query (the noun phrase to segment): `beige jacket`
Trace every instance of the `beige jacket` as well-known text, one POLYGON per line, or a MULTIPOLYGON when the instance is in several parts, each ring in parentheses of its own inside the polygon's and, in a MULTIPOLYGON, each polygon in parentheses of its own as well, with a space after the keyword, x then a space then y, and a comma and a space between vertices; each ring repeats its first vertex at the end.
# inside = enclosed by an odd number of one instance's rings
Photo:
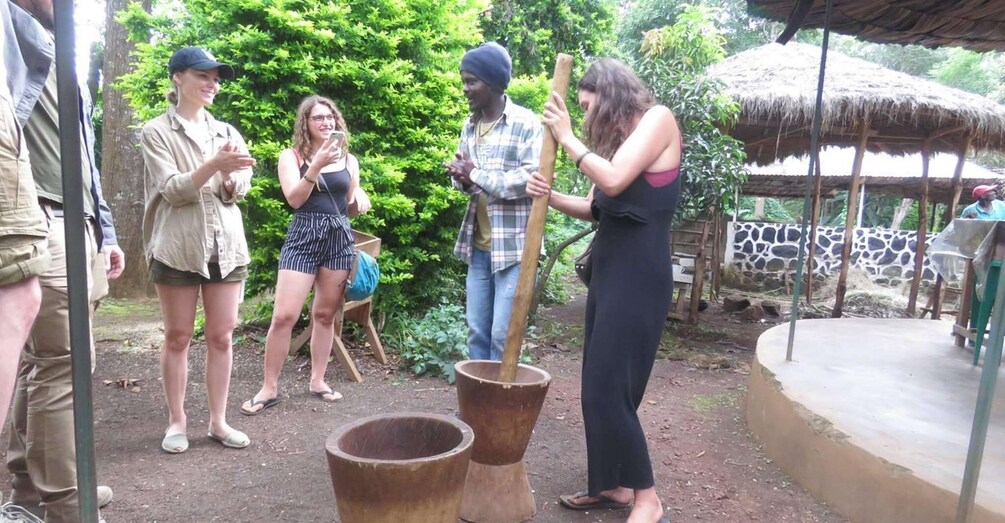
POLYGON ((191 134, 171 104, 166 113, 148 122, 142 129, 141 145, 145 166, 145 209, 143 223, 143 233, 147 263, 155 259, 177 270, 198 273, 209 279, 208 264, 214 254, 214 240, 218 247, 218 261, 222 275, 226 276, 237 267, 248 265, 250 261, 241 212, 236 203, 248 193, 252 173, 251 168, 233 172, 237 182, 233 193, 223 189, 219 176, 215 175, 199 189, 192 183, 192 173, 210 158, 229 138, 243 150, 247 150, 246 143, 234 127, 216 120, 207 113, 209 133, 212 137, 205 156, 199 138, 191 134))

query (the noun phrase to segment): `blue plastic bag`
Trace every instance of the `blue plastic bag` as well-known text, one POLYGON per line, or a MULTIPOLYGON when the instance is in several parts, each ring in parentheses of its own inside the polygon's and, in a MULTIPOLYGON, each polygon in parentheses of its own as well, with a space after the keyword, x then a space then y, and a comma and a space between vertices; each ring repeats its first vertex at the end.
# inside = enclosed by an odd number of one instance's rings
POLYGON ((346 294, 347 301, 357 301, 362 300, 372 295, 375 291, 377 287, 380 274, 379 267, 374 257, 360 250, 357 254, 357 268, 355 276, 347 285, 346 294))

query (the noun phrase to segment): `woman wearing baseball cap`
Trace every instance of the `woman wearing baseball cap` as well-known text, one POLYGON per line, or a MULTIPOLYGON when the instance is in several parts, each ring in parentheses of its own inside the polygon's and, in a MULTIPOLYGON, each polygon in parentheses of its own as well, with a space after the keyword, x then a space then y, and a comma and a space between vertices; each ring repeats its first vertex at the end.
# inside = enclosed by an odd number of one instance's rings
POLYGON ((188 372, 187 355, 194 329, 197 301, 201 293, 205 313, 206 385, 210 416, 207 437, 229 448, 245 448, 251 443, 247 435, 226 424, 226 409, 232 366, 232 334, 238 320, 238 308, 250 258, 244 232, 242 215, 237 203, 250 190, 251 167, 256 164, 237 129, 215 119, 206 110, 220 90, 220 80, 234 78, 234 69, 200 47, 188 47, 175 51, 168 64, 172 87, 166 95, 169 102, 166 112, 147 123, 142 130, 141 146, 145 164, 145 207, 143 230, 146 257, 157 292, 164 321, 165 338, 161 358, 161 373, 170 419, 160 448, 173 455, 188 450, 187 421, 184 406, 188 372))

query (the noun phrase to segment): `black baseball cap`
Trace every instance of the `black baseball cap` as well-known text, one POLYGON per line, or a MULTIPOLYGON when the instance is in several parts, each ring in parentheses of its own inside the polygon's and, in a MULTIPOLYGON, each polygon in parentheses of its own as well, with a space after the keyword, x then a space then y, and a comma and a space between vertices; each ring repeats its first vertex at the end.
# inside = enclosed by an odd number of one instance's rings
POLYGON ((203 48, 197 47, 185 47, 175 52, 172 56, 169 62, 169 74, 171 74, 191 68, 203 71, 213 69, 218 69, 219 76, 223 79, 232 79, 235 75, 235 71, 230 65, 217 61, 213 55, 203 48))

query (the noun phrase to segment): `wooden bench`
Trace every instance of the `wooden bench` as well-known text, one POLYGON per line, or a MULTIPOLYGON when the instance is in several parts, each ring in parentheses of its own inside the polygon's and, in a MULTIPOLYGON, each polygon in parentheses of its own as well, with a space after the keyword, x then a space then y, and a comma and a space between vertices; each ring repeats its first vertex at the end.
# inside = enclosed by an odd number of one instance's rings
MULTIPOLYGON (((342 340, 342 332, 345 320, 353 321, 363 327, 367 342, 376 359, 382 364, 387 364, 387 359, 371 317, 372 309, 372 295, 362 300, 343 302, 336 315, 332 350, 346 372, 350 380, 358 383, 362 381, 362 377, 356 367, 348 353, 342 340)), ((355 241, 356 250, 365 252, 375 258, 379 255, 381 240, 377 237, 353 230, 355 241)), ((300 350, 310 340, 313 324, 312 319, 305 330, 291 342, 289 354, 293 354, 300 350)), ((350 279, 355 277, 356 267, 355 264, 350 273, 350 279)))

